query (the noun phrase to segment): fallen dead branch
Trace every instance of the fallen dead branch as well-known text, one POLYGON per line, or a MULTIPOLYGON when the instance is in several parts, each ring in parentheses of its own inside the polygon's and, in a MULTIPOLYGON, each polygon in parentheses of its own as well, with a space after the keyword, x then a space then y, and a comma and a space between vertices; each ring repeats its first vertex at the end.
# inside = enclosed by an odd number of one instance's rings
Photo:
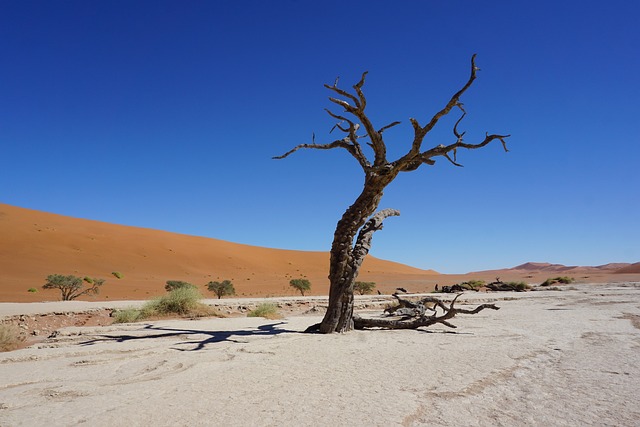
MULTIPOLYGON (((494 304, 482 304, 477 306, 473 309, 463 309, 455 307, 455 303, 462 293, 458 293, 450 303, 445 302, 433 297, 425 297, 416 302, 411 301, 396 294, 392 295, 398 300, 398 305, 385 309, 385 313, 390 317, 370 318, 364 318, 354 313, 353 320, 355 329, 381 328, 382 329, 416 329, 422 327, 428 327, 437 324, 442 324, 451 328, 457 327, 448 321, 458 314, 476 314, 485 309, 499 310, 499 307, 494 304)), ((320 324, 316 324, 309 327, 305 332, 314 332, 318 330, 320 324)))

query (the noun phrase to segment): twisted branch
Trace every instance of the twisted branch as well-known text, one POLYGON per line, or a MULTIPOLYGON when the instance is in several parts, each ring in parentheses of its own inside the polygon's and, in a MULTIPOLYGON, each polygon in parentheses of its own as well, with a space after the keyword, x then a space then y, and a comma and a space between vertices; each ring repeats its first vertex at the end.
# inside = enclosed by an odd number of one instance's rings
POLYGON ((468 144, 463 141, 465 132, 460 133, 458 130, 459 125, 466 115, 466 112, 459 98, 469 89, 476 78, 479 69, 475 63, 476 53, 471 57, 471 68, 469 78, 464 86, 457 92, 452 97, 442 110, 434 115, 427 125, 421 127, 416 119, 410 119, 414 129, 414 138, 411 149, 406 155, 394 163, 402 171, 411 171, 416 169, 422 164, 426 164, 431 165, 435 164, 434 157, 443 156, 455 166, 462 167, 457 161, 457 148, 475 149, 483 147, 496 139, 500 140, 506 152, 507 150, 505 139, 511 135, 489 135, 488 133, 483 141, 477 144, 468 144), (445 146, 442 144, 421 153, 421 148, 424 138, 435 126, 442 117, 448 114, 454 107, 458 107, 462 112, 460 118, 456 122, 453 128, 453 132, 456 139, 455 143, 445 146), (453 158, 448 154, 453 152, 453 158))
POLYGON ((457 294, 448 307, 441 301, 435 298, 427 297, 416 303, 411 302, 396 295, 393 296, 399 301, 401 308, 407 307, 414 310, 415 316, 409 315, 407 311, 395 310, 388 310, 392 312, 399 311, 405 315, 399 319, 377 318, 363 318, 354 314, 354 327, 357 329, 374 328, 395 329, 416 329, 420 327, 427 327, 439 323, 451 328, 456 328, 456 326, 447 321, 452 318, 457 314, 476 314, 485 309, 499 310, 499 307, 494 304, 482 304, 471 310, 467 309, 459 309, 455 307, 455 303, 461 294, 457 294), (434 312, 431 316, 424 315, 426 303, 432 303, 434 312), (436 307, 441 309, 443 313, 438 317, 436 307))
POLYGON ((373 233, 383 228, 383 221, 390 216, 400 216, 400 211, 393 209, 384 209, 374 214, 364 225, 360 230, 355 244, 353 250, 353 259, 352 261, 353 271, 358 271, 358 270, 371 247, 373 233))
POLYGON ((416 170, 423 164, 435 165, 435 157, 443 157, 455 166, 462 167, 457 158, 458 149, 463 148, 471 150, 484 147, 496 139, 500 141, 505 151, 508 152, 506 140, 511 135, 495 134, 487 134, 481 142, 473 144, 464 142, 465 132, 459 131, 459 125, 467 114, 460 100, 461 96, 469 89, 477 77, 476 54, 471 57, 471 65, 469 77, 461 89, 456 92, 442 109, 435 114, 425 126, 421 126, 417 119, 409 118, 415 133, 408 153, 390 164, 386 158, 386 146, 382 136, 383 132, 399 124, 398 120, 376 130, 365 112, 367 101, 362 89, 365 83, 367 72, 363 73, 359 81, 353 87, 355 94, 337 87, 338 79, 331 85, 326 84, 323 86, 340 97, 329 97, 330 101, 343 109, 346 115, 338 114, 326 109, 327 114, 338 121, 332 128, 330 133, 337 128, 346 134, 345 138, 324 144, 301 144, 283 155, 273 159, 282 159, 301 148, 323 149, 344 148, 357 160, 367 175, 374 173, 404 172, 416 170), (428 150, 421 151, 425 136, 434 128, 441 118, 449 114, 456 106, 462 113, 452 128, 456 141, 448 145, 439 145, 428 150), (367 144, 372 148, 375 158, 372 164, 364 153, 358 139, 369 138, 367 144), (364 129, 365 135, 357 135, 360 126, 364 129), (354 119, 347 118, 352 115, 354 119), (348 127, 342 123, 348 123, 348 127))
POLYGON ((332 102, 342 107, 345 112, 355 116, 364 128, 366 135, 370 138, 371 142, 369 145, 373 148, 374 154, 374 167, 380 166, 387 163, 386 154, 386 147, 382 138, 381 132, 377 131, 365 112, 365 108, 367 103, 366 98, 362 90, 368 72, 365 71, 362 75, 360 80, 353 87, 356 92, 357 97, 339 88, 334 83, 334 86, 324 85, 324 87, 352 101, 354 105, 349 104, 347 101, 331 97, 328 99, 332 102))

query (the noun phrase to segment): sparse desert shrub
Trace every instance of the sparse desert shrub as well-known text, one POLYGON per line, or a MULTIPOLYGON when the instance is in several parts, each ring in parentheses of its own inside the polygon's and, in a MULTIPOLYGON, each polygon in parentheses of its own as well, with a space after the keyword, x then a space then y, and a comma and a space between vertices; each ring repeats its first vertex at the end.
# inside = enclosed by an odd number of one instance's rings
POLYGON ((279 313, 276 305, 272 303, 262 303, 257 306, 254 310, 250 311, 247 315, 247 317, 262 317, 268 319, 278 319, 282 318, 281 314, 279 313))
POLYGON ((375 282, 370 282, 356 281, 354 284, 354 291, 358 292, 361 295, 372 293, 375 287, 375 282))
MULTIPOLYGON (((478 291, 480 287, 485 286, 486 282, 482 280, 476 280, 471 280, 449 286, 442 286, 439 292, 446 293, 453 293, 462 292, 468 290, 478 291)), ((438 290, 435 291, 438 292, 438 290)))
POLYGON ((130 308, 114 311, 112 315, 115 323, 130 323, 139 322, 150 318, 177 315, 184 317, 226 317, 214 308, 200 302, 201 297, 198 293, 198 299, 193 300, 192 295, 183 295, 186 293, 193 293, 195 289, 184 288, 179 289, 159 298, 149 301, 140 309, 134 308, 130 308))
POLYGON ((113 271, 115 272, 112 272, 112 275, 118 279, 122 279, 123 278, 123 274, 117 271, 113 271))
POLYGON ((524 291, 531 289, 531 287, 526 283, 522 281, 518 281, 520 282, 507 282, 507 285, 512 286, 515 290, 519 292, 524 291))
POLYGON ((573 278, 566 276, 559 276, 561 277, 550 278, 546 279, 540 286, 549 286, 556 283, 569 284, 574 282, 575 281, 573 278))
POLYGON ((104 284, 105 280, 94 278, 90 288, 83 289, 83 280, 79 277, 71 275, 66 276, 58 274, 54 274, 47 276, 47 283, 43 285, 43 289, 60 289, 63 302, 75 299, 82 295, 95 294, 99 294, 99 288, 104 284))
POLYGON ((0 324, 0 352, 15 350, 24 339, 25 338, 21 337, 18 330, 15 326, 6 324, 0 324))
POLYGON ((112 315, 113 319, 114 319, 114 323, 132 323, 143 319, 143 314, 142 310, 134 308, 125 308, 125 309, 114 311, 112 315))
POLYGON ((93 278, 89 277, 90 276, 86 276, 82 279, 86 282, 90 284, 93 284, 93 278))
POLYGON ((302 296, 304 296, 306 291, 309 291, 311 287, 311 284, 309 280, 305 279, 293 279, 289 282, 291 287, 292 287, 301 293, 302 296))
POLYGON ((512 291, 521 292, 526 291, 532 288, 526 283, 522 281, 503 282, 498 279, 494 282, 488 283, 487 288, 493 291, 512 291))
POLYGON ((192 287, 180 287, 171 291, 167 294, 146 303, 142 309, 142 313, 143 317, 162 316, 170 314, 187 315, 192 311, 198 309, 201 304, 200 301, 202 297, 198 290, 192 284, 192 287))
POLYGON ((170 292, 177 289, 184 288, 188 288, 197 289, 197 287, 189 282, 173 280, 167 280, 165 287, 166 292, 170 292))
POLYGON ((557 283, 551 278, 547 278, 544 282, 540 284, 540 286, 545 287, 552 285, 553 283, 557 283))
POLYGON ((31 293, 35 293, 39 291, 37 289, 32 287, 33 288, 29 288, 27 291, 31 293))
POLYGON ((225 280, 221 282, 216 281, 212 281, 207 284, 207 290, 214 292, 217 296, 219 300, 224 296, 230 295, 234 295, 236 294, 234 286, 230 280, 225 280))

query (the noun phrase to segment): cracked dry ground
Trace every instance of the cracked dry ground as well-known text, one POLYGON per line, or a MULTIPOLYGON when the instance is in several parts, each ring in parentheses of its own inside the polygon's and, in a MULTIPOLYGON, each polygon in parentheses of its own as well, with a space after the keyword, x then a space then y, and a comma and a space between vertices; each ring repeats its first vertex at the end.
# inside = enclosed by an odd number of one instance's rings
POLYGON ((319 318, 293 317, 273 321, 257 318, 166 320, 139 324, 65 328, 56 336, 30 348, 0 355, 0 425, 123 425, 274 425, 399 426, 492 425, 515 426, 538 425, 596 425, 635 426, 640 416, 636 398, 640 390, 637 379, 640 374, 640 290, 636 287, 583 287, 570 291, 469 297, 498 299, 501 311, 454 318, 457 330, 438 327, 421 331, 355 331, 349 334, 328 336, 299 333, 319 318))

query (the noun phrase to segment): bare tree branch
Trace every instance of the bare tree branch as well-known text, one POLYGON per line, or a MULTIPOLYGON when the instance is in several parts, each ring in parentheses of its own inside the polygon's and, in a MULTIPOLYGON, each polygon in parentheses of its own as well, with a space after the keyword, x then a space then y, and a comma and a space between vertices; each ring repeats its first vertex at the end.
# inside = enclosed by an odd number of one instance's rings
POLYGON ((356 107, 356 108, 360 108, 361 104, 359 100, 354 96, 343 90, 338 88, 336 82, 337 84, 337 79, 333 86, 326 85, 325 83, 324 87, 330 90, 335 92, 340 95, 353 101, 353 102, 356 107))
POLYGON ((455 161, 450 157, 448 153, 445 153, 444 155, 446 159, 450 161, 453 165, 458 167, 462 167, 464 166, 460 164, 455 161))
POLYGON ((428 124, 424 126, 423 131, 424 129, 425 134, 432 130, 435 126, 441 117, 445 116, 450 112, 453 107, 459 105, 459 100, 462 95, 467 91, 472 84, 476 77, 476 73, 479 69, 475 64, 476 54, 473 54, 471 60, 471 71, 470 76, 466 84, 455 94, 452 97, 445 107, 440 111, 434 115, 428 124))
POLYGON ((381 134, 386 130, 395 126, 401 123, 400 121, 394 121, 394 122, 390 124, 383 127, 377 131, 380 135, 381 134))
MULTIPOLYGON (((415 169, 406 169, 407 164, 411 164, 411 167, 415 166, 415 158, 419 156, 423 158, 422 162, 425 163, 426 156, 420 154, 421 148, 424 138, 435 126, 441 118, 449 113, 453 107, 457 106, 463 110, 463 117, 465 113, 459 100, 460 98, 472 84, 476 78, 476 73, 479 69, 475 64, 476 53, 471 57, 471 69, 469 78, 466 83, 459 91, 454 94, 445 107, 434 115, 427 125, 420 127, 416 119, 411 119, 415 134, 411 149, 408 153, 396 162, 403 171, 415 169)), ((459 119, 454 128, 457 134, 457 126, 459 119)))
POLYGON ((457 129, 459 123, 463 120, 466 115, 466 111, 463 109, 462 104, 458 103, 458 107, 460 108, 463 113, 461 116, 454 125, 453 132, 457 139, 457 141, 461 142, 463 138, 463 137, 466 132, 459 133, 457 129))
POLYGON ((384 143, 380 132, 377 131, 366 114, 365 109, 367 103, 366 98, 362 90, 368 72, 364 71, 359 82, 352 87, 356 90, 357 97, 343 90, 330 86, 324 85, 329 89, 354 102, 355 107, 343 100, 330 97, 330 101, 343 107, 346 112, 355 116, 363 126, 366 133, 369 137, 371 141, 370 145, 374 152, 375 157, 374 162, 374 167, 379 167, 387 164, 386 153, 386 147, 384 143))
POLYGON ((448 157, 448 153, 459 148, 463 148, 471 150, 484 147, 494 140, 500 140, 505 151, 508 152, 505 139, 506 138, 510 137, 510 135, 492 135, 486 134, 485 139, 481 142, 477 144, 471 144, 465 143, 461 140, 447 146, 440 145, 425 152, 420 155, 425 159, 430 159, 437 156, 443 156, 448 157))
POLYGON ((381 135, 383 131, 399 124, 401 122, 393 122, 377 131, 364 111, 366 104, 366 98, 362 90, 368 72, 364 72, 359 82, 353 86, 357 96, 337 87, 337 79, 333 86, 325 84, 324 87, 351 101, 353 105, 343 99, 329 97, 330 102, 342 107, 345 112, 355 117, 364 128, 366 134, 362 136, 355 135, 359 125, 341 114, 337 114, 328 109, 324 109, 329 115, 339 121, 331 130, 330 133, 337 128, 348 135, 349 144, 343 139, 327 144, 300 144, 293 149, 281 156, 274 157, 274 159, 281 159, 286 157, 301 148, 330 149, 338 147, 347 149, 358 161, 366 173, 370 170, 371 164, 364 154, 359 143, 358 139, 368 136, 375 156, 373 167, 379 167, 387 165, 386 154, 386 147, 381 135), (349 123, 348 129, 341 124, 345 122, 349 123))
MULTIPOLYGON (((427 297, 416 304, 394 295, 399 301, 402 306, 414 309, 416 316, 406 315, 399 319, 377 318, 365 318, 355 315, 353 317, 355 329, 375 328, 376 327, 388 329, 416 329, 420 327, 427 327, 439 323, 451 328, 456 328, 456 326, 447 321, 459 314, 476 314, 485 309, 499 310, 499 307, 494 304, 482 304, 471 310, 455 308, 455 303, 461 294, 458 294, 451 302, 448 308, 443 302, 433 298, 427 297), (438 316, 436 311, 433 315, 429 316, 425 315, 424 303, 431 302, 436 307, 440 308, 443 313, 438 316)), ((407 311, 402 311, 402 313, 407 313, 407 311)))
POLYGON ((280 156, 275 156, 272 158, 277 160, 286 158, 287 157, 298 150, 303 148, 325 150, 336 148, 344 148, 356 159, 365 170, 370 167, 368 160, 364 156, 359 148, 350 143, 347 136, 345 139, 337 140, 327 144, 300 144, 284 154, 280 156))
POLYGON ((334 103, 344 108, 346 112, 353 113, 356 109, 356 107, 351 106, 349 103, 343 100, 331 97, 329 97, 329 100, 334 103))
POLYGON ((362 75, 360 80, 357 84, 353 86, 358 96, 360 101, 359 103, 359 107, 363 112, 366 106, 366 99, 361 89, 362 89, 363 85, 364 85, 366 76, 368 73, 368 71, 364 71, 362 75))

